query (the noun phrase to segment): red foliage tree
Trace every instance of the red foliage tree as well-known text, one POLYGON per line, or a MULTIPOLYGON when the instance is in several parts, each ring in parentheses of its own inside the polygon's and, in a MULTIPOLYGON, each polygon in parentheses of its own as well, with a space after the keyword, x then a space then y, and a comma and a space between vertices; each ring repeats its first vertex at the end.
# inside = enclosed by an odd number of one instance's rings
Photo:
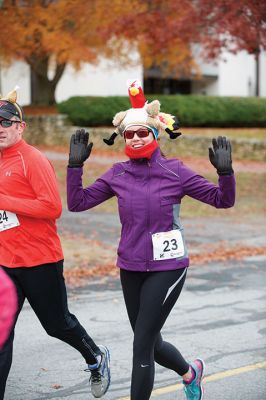
POLYGON ((221 51, 225 49, 235 54, 242 50, 246 50, 250 54, 254 55, 256 62, 256 95, 259 95, 259 56, 261 51, 266 49, 266 2, 258 0, 241 0, 237 1, 229 0, 217 0, 214 2, 211 0, 199 0, 197 9, 198 13, 197 18, 199 22, 199 40, 205 51, 205 57, 208 59, 213 59, 218 57, 221 51))

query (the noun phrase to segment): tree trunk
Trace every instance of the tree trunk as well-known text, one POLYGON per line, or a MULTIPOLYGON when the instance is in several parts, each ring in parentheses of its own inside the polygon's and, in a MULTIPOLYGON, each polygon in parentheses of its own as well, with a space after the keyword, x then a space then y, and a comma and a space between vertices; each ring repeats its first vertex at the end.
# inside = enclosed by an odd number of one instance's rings
POLYGON ((30 66, 31 82, 31 104, 41 106, 56 105, 55 92, 57 84, 62 76, 65 68, 65 64, 61 64, 57 65, 54 77, 52 80, 49 80, 48 75, 48 71, 49 61, 48 57, 42 59, 35 57, 28 61, 30 66))
POLYGON ((47 77, 44 77, 39 75, 34 71, 32 67, 31 68, 31 104, 34 105, 54 105, 55 103, 55 89, 47 77))

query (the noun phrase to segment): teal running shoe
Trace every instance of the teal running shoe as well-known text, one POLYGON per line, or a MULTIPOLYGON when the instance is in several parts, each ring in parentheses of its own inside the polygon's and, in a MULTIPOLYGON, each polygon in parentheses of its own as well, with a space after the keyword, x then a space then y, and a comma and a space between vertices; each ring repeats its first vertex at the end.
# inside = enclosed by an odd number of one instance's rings
POLYGON ((205 366, 203 360, 199 359, 193 360, 195 361, 190 364, 193 369, 195 372, 195 377, 193 381, 189 384, 184 384, 184 391, 186 395, 187 400, 201 400, 203 399, 203 395, 202 378, 203 380, 205 366))
POLYGON ((111 379, 110 370, 110 355, 108 349, 102 345, 98 346, 101 351, 101 361, 99 365, 92 366, 88 366, 89 368, 85 370, 91 372, 90 384, 91 382, 91 391, 92 395, 96 398, 100 398, 104 396, 108 389, 110 384, 111 379))

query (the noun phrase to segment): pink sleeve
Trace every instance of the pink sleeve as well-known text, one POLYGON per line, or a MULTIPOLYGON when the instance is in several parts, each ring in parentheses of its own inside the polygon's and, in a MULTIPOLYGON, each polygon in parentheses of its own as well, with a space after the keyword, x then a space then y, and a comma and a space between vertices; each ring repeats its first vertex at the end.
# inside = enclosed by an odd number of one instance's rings
POLYGON ((0 350, 7 339, 10 332, 17 309, 17 297, 15 288, 11 280, 4 271, 0 267, 0 350))

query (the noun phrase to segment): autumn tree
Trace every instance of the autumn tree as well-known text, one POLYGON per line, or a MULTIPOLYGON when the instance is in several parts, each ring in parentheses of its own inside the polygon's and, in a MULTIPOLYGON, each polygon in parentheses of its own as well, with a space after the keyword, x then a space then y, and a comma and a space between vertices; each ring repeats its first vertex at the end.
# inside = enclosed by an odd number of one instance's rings
POLYGON ((256 62, 256 95, 259 96, 259 56, 262 50, 266 50, 266 2, 259 0, 241 0, 237 1, 229 0, 199 0, 197 10, 198 14, 197 19, 199 22, 199 40, 204 49, 204 55, 207 60, 218 58, 221 51, 225 49, 236 55, 240 50, 245 50, 250 54, 254 55, 256 62))
MULTIPOLYGON (((4 0, 0 9, 1 27, 3 34, 0 38, 0 47, 1 61, 7 63, 15 59, 24 61, 30 66, 31 74, 31 86, 32 104, 55 104, 55 90, 68 62, 75 67, 79 68, 82 62, 96 63, 101 54, 111 57, 116 57, 115 50, 108 46, 107 35, 112 24, 112 15, 122 14, 121 0, 112 0, 112 8, 106 0, 20 0, 4 0)), ((124 5, 129 4, 129 0, 123 0, 124 5)))
POLYGON ((242 50, 254 55, 257 61, 257 69, 260 51, 266 48, 266 2, 258 0, 241 0, 237 1, 231 0, 196 0, 192 1, 160 0, 140 0, 135 2, 135 11, 128 14, 119 25, 116 25, 116 31, 119 35, 123 33, 126 38, 136 44, 145 68, 156 67, 160 69, 161 74, 177 77, 189 75, 198 71, 196 61, 193 57, 191 44, 198 44, 202 49, 202 58, 208 61, 217 59, 225 49, 235 55, 242 50))
POLYGON ((195 30, 193 26, 195 11, 191 1, 183 0, 181 8, 177 1, 139 0, 109 0, 27 0, 20 1, 12 0, 4 0, 0 13, 2 30, 6 33, 0 37, 0 50, 1 58, 7 62, 14 59, 23 60, 31 67, 31 99, 33 104, 55 104, 55 89, 68 63, 79 69, 81 62, 96 63, 101 55, 118 60, 122 66, 130 61, 130 55, 135 49, 140 55, 140 60, 146 69, 154 64, 159 65, 164 64, 164 71, 171 69, 176 74, 185 73, 196 67, 191 53, 190 44, 195 38, 195 30), (52 76, 48 73, 52 64, 54 72, 52 76))
POLYGON ((172 74, 177 77, 186 74, 190 74, 192 69, 197 68, 191 49, 191 44, 195 42, 198 36, 197 23, 198 14, 194 2, 190 0, 182 0, 182 2, 174 0, 134 0, 132 3, 132 8, 125 13, 122 20, 114 26, 113 35, 126 38, 129 42, 135 45, 140 55, 144 68, 159 67, 162 74, 172 74))

